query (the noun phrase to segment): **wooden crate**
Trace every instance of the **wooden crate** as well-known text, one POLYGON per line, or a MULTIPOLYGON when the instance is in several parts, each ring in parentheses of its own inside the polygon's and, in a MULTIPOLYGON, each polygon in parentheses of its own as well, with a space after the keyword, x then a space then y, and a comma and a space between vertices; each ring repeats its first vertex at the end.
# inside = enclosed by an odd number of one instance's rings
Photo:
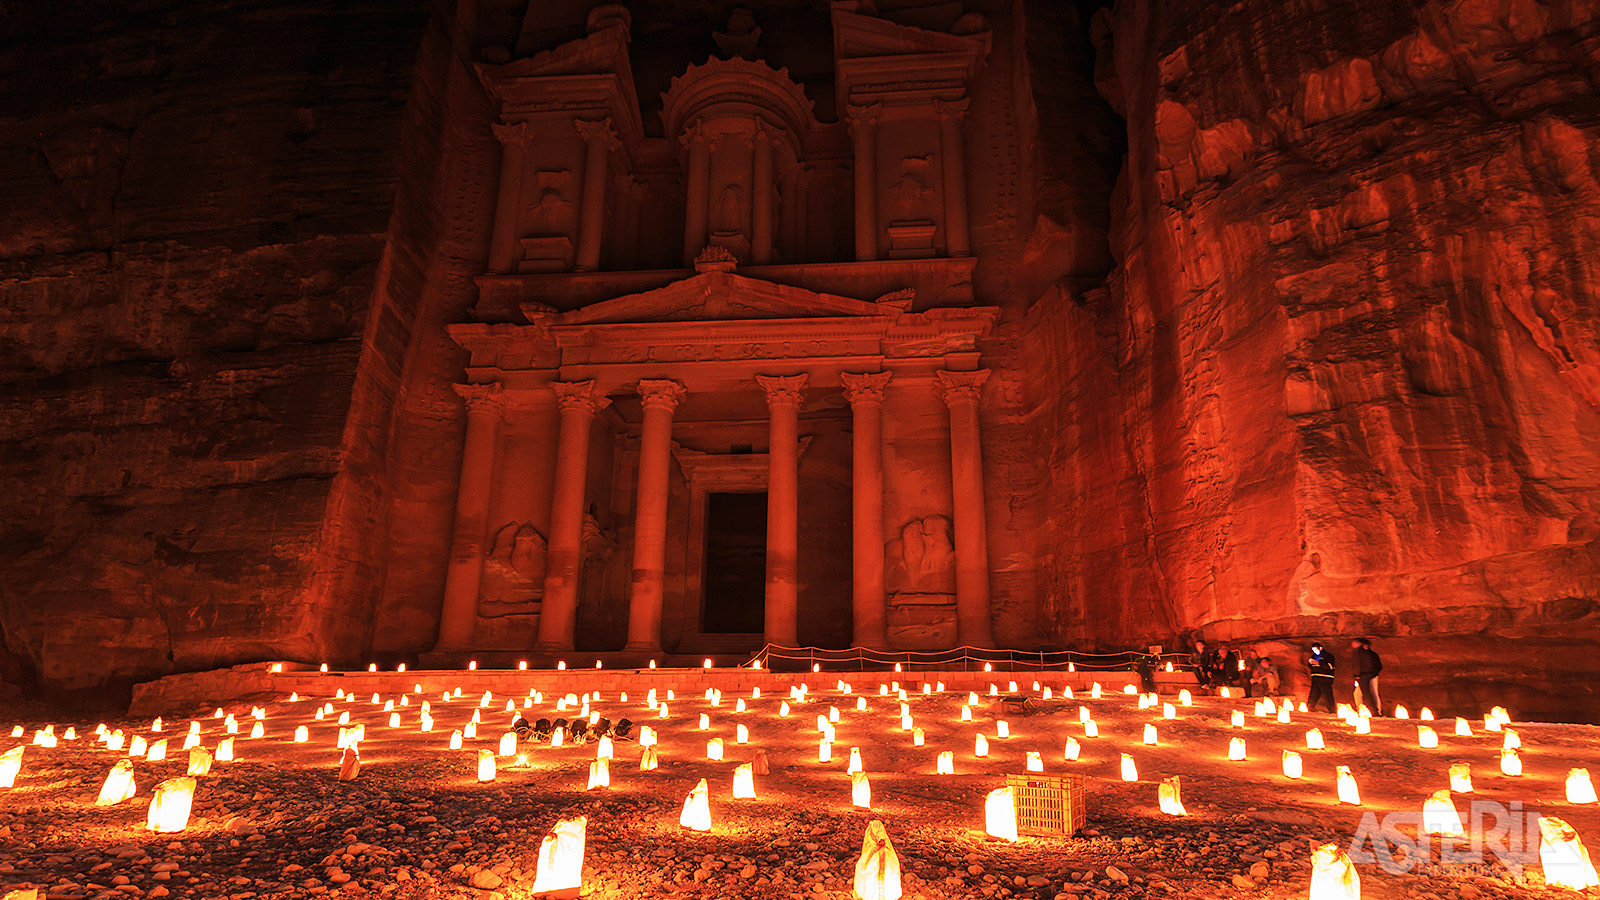
POLYGON ((1018 832, 1023 834, 1071 836, 1084 826, 1086 821, 1086 793, 1084 777, 1080 775, 1056 776, 1031 773, 1023 775, 1007 775, 1007 786, 1012 788, 1016 811, 1018 832))

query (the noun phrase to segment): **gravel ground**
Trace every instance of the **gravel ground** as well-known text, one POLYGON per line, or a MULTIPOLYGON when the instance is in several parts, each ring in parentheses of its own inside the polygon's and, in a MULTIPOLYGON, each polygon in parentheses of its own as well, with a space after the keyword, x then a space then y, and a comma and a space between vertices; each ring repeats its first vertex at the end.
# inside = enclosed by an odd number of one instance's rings
MULTIPOLYGON (((1597 731, 1591 726, 1518 724, 1526 774, 1511 779, 1497 769, 1501 737, 1473 721, 1473 737, 1455 737, 1450 720, 1438 722, 1440 749, 1416 747, 1416 721, 1376 720, 1372 735, 1359 735, 1331 716, 1297 714, 1289 725, 1253 716, 1248 701, 1201 698, 1168 722, 1124 695, 1039 702, 1033 717, 1008 717, 1012 737, 997 738, 998 699, 983 697, 968 724, 957 719, 965 694, 911 695, 907 701, 928 742, 920 748, 898 727, 899 703, 864 682, 848 697, 818 676, 817 690, 786 719, 776 715, 781 697, 767 695, 736 714, 733 695, 714 708, 702 696, 676 696, 665 721, 646 710, 643 697, 602 696, 595 710, 658 729, 660 769, 640 773, 636 742, 617 741, 610 790, 584 791, 594 743, 554 748, 524 745, 526 767, 503 764, 494 783, 475 782, 476 750, 495 748, 509 721, 505 700, 411 695, 398 729, 371 699, 251 697, 225 706, 241 722, 236 763, 218 763, 200 781, 188 829, 160 836, 143 827, 154 784, 185 771, 188 754, 178 750, 191 720, 201 722, 203 745, 213 749, 225 731, 210 709, 173 710, 160 736, 146 719, 106 721, 110 729, 172 740, 167 761, 134 760, 138 796, 112 807, 94 805, 100 785, 119 754, 93 739, 96 724, 28 704, 0 705, 0 723, 22 723, 27 733, 0 746, 27 744, 35 728, 76 726, 78 737, 53 748, 28 746, 16 787, 0 791, 0 887, 37 886, 40 897, 249 898, 315 896, 505 900, 530 897, 539 840, 559 817, 588 816, 584 898, 847 898, 866 822, 883 820, 902 861, 909 898, 1306 897, 1312 847, 1331 840, 1347 846, 1366 813, 1417 810, 1432 791, 1447 787, 1450 762, 1471 762, 1477 793, 1454 796, 1465 816, 1470 800, 1518 803, 1567 820, 1584 837, 1600 841, 1600 809, 1565 803, 1562 780, 1571 766, 1594 767, 1597 731), (983 832, 983 798, 1010 773, 1021 773, 1028 750, 1040 751, 1047 774, 1079 773, 1088 777, 1088 826, 1075 837, 1027 837, 1015 844, 988 839, 983 832), (345 709, 366 728, 359 779, 339 782, 336 718, 345 709), (710 783, 713 831, 698 834, 677 825, 683 797, 701 777, 710 783), (759 800, 731 800, 732 771, 765 748, 772 772, 756 778, 759 800), (873 790, 873 810, 852 809, 846 766, 851 746, 860 747, 873 790), (1157 808, 1157 782, 1181 774, 1188 817, 1165 817, 1157 808), (841 710, 832 762, 816 762, 816 715, 841 710), (1340 805, 1334 791, 1334 765, 1350 765, 1362 788, 1363 806, 1340 805), (1279 771, 1283 749, 1302 751, 1306 778, 1292 782, 1279 771), (448 738, 479 710, 480 736, 452 752, 448 738), (1141 781, 1118 781, 1120 753, 1134 755, 1141 781), (1080 702, 1091 709, 1101 736, 1088 739, 1077 719, 1080 702), (956 776, 933 774, 940 749, 955 751, 956 776), (251 705, 265 707, 265 737, 249 739, 251 705), (1228 762, 1228 741, 1243 735, 1250 759, 1228 762), (1320 726, 1329 749, 1305 750, 1305 730, 1320 726), (725 761, 705 760, 706 739, 726 741, 725 761), (417 730, 422 699, 429 699, 436 730, 417 730), (1140 743, 1147 720, 1159 727, 1159 746, 1140 743), (1081 743, 1080 761, 1062 757, 1069 736, 1081 743), (972 755, 978 733, 989 736, 990 756, 972 755), (749 726, 751 745, 733 743, 738 723, 749 726), (309 744, 289 740, 301 723, 311 727, 309 744), (336 712, 320 723, 312 713, 329 700, 336 712), (1246 710, 1246 727, 1229 727, 1233 709, 1246 710), (700 712, 712 718, 709 732, 697 729, 700 712)), ((1359 866, 1366 898, 1550 897, 1535 861, 1520 884, 1502 862, 1478 868, 1385 873, 1373 864, 1359 866)), ((523 715, 556 717, 553 695, 523 715)))

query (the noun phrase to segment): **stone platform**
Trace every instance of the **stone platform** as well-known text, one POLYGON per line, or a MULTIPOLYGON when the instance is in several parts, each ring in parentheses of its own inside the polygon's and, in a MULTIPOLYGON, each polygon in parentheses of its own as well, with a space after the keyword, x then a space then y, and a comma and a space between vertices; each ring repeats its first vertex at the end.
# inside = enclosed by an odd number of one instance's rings
MULTIPOLYGON (((987 692, 992 683, 1004 694, 1013 680, 1025 691, 1036 681, 1057 691, 1064 687, 1085 692, 1096 681, 1108 692, 1120 692, 1139 681, 1132 671, 1076 671, 1025 669, 986 672, 979 670, 777 672, 739 667, 617 668, 571 667, 567 669, 535 668, 422 669, 402 671, 326 671, 292 662, 263 662, 210 671, 173 675, 135 686, 129 714, 139 716, 170 714, 257 696, 298 694, 319 697, 341 690, 357 694, 439 693, 460 688, 465 696, 490 691, 497 695, 516 696, 530 692, 647 692, 651 687, 693 696, 713 687, 732 694, 760 687, 764 693, 786 693, 790 687, 806 682, 814 689, 830 689, 842 679, 857 693, 877 692, 880 684, 898 683, 908 691, 920 692, 923 684, 943 682, 946 690, 987 692)), ((1162 672, 1157 679, 1164 693, 1195 685, 1191 674, 1162 672)))

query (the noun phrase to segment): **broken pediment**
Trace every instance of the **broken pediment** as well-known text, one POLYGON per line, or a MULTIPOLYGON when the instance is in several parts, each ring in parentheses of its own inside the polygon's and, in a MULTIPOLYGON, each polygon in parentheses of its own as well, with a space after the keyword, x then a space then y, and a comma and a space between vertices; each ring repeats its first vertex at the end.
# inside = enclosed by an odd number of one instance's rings
POLYGON ((522 310, 531 323, 547 326, 668 322, 899 316, 904 311, 902 303, 875 303, 742 276, 730 271, 707 271, 653 290, 622 296, 563 313, 553 313, 538 304, 526 304, 522 310))

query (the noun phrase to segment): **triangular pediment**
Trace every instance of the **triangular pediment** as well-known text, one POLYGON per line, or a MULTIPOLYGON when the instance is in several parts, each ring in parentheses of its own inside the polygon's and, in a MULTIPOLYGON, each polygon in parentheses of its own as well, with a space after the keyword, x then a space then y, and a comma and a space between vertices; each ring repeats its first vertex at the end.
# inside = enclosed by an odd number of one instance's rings
POLYGON ((871 302, 738 275, 732 272, 711 271, 699 274, 659 288, 602 301, 579 309, 557 313, 531 306, 523 309, 528 319, 536 324, 556 326, 777 319, 899 316, 905 305, 898 300, 871 302))

